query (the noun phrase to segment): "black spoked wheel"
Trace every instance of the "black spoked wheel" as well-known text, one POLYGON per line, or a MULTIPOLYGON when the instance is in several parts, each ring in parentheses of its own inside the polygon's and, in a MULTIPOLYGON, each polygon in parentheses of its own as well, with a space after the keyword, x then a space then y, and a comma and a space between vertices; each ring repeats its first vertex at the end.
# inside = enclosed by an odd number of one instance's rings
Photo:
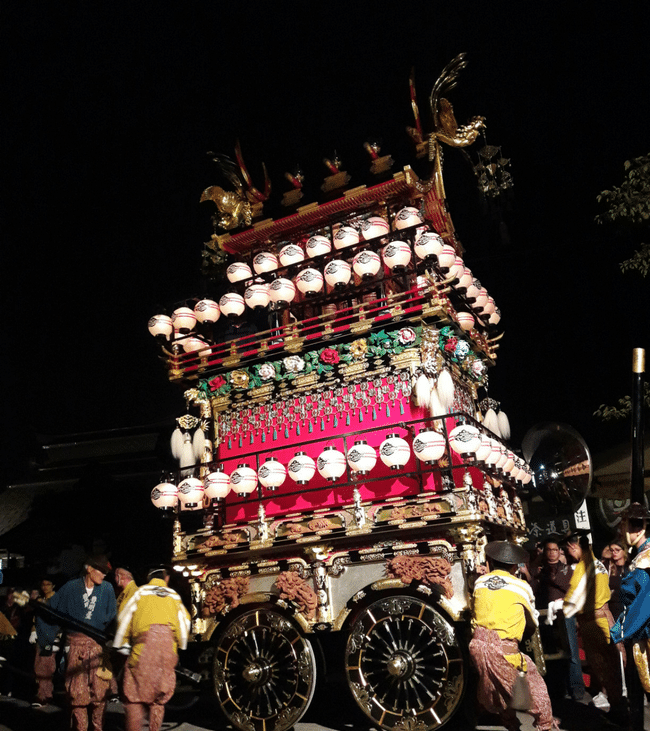
POLYGON ((257 608, 240 615, 221 635, 215 647, 214 664, 214 686, 216 695, 225 714, 232 724, 243 731, 284 731, 299 721, 306 711, 313 696, 316 682, 315 658, 310 642, 303 637, 294 623, 278 612, 267 608, 257 608))
POLYGON ((462 699, 465 682, 463 656, 453 626, 434 608, 420 599, 406 596, 393 596, 378 600, 363 609, 353 622, 347 644, 345 661, 347 681, 356 703, 367 716, 379 726, 390 731, 428 731, 439 728, 455 713, 462 699))

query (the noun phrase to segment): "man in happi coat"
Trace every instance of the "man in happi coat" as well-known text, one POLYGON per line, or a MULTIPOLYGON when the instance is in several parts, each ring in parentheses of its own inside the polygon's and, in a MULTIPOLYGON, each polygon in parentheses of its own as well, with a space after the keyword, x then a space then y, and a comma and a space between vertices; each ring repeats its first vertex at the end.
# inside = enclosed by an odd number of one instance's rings
MULTIPOLYGON (((36 678, 37 688, 35 701, 32 703, 32 707, 39 707, 49 702, 53 697, 53 678, 56 668, 56 658, 53 650, 46 651, 42 651, 40 646, 37 645, 34 661, 34 673, 36 678)), ((54 584, 50 579, 44 578, 40 584, 40 595, 37 601, 47 605, 50 604, 55 595, 54 584)), ((33 633, 37 636, 35 628, 33 633)), ((33 642, 32 637, 29 642, 33 642)))
POLYGON ((478 702, 489 712, 498 714, 508 731, 515 731, 520 725, 515 711, 511 706, 513 688, 520 672, 525 672, 525 679, 532 697, 532 704, 529 710, 538 731, 546 731, 557 728, 552 712, 551 703, 546 686, 532 659, 518 650, 524 634, 532 634, 538 625, 538 617, 531 588, 528 583, 514 576, 518 564, 526 561, 528 557, 526 550, 506 541, 487 543, 486 550, 490 572, 476 579, 473 597, 473 622, 475 629, 469 647, 470 656, 479 673, 478 702))
MULTIPOLYGON (((102 731, 107 697, 109 693, 112 674, 105 650, 96 640, 81 632, 67 630, 67 642, 69 646, 65 677, 66 695, 71 706, 73 731, 87 731, 89 724, 93 731, 102 731)), ((88 625, 101 632, 107 632, 116 617, 115 593, 112 584, 103 580, 112 567, 104 557, 92 556, 85 562, 83 577, 66 582, 50 600, 49 606, 59 613, 88 625)), ((37 640, 40 654, 51 652, 59 627, 38 616, 36 623, 37 640)))
POLYGON ((589 531, 581 529, 568 534, 563 540, 567 559, 575 565, 568 590, 564 598, 563 610, 566 618, 576 616, 586 658, 592 672, 598 678, 605 689, 610 706, 608 717, 615 722, 624 722, 628 716, 627 704, 622 694, 621 664, 617 647, 611 640, 610 631, 613 621, 608 605, 611 592, 609 586, 609 576, 605 567, 593 554, 588 540, 589 531))
POLYGON ((146 711, 149 721, 149 731, 159 731, 164 717, 164 706, 173 694, 175 687, 175 669, 178 659, 178 649, 186 649, 190 626, 190 617, 178 594, 168 587, 170 575, 165 567, 156 567, 149 572, 147 579, 148 583, 137 590, 122 609, 118 619, 118 627, 113 646, 123 653, 129 655, 124 672, 122 693, 126 719, 126 731, 141 731, 146 711))
POLYGON ((634 658, 644 690, 650 694, 650 670, 649 666, 650 642, 650 538, 647 534, 648 522, 650 518, 650 512, 643 506, 638 503, 632 503, 623 518, 622 527, 628 544, 636 554, 631 562, 629 573, 622 578, 620 588, 620 600, 625 608, 611 630, 612 641, 631 643, 634 658))

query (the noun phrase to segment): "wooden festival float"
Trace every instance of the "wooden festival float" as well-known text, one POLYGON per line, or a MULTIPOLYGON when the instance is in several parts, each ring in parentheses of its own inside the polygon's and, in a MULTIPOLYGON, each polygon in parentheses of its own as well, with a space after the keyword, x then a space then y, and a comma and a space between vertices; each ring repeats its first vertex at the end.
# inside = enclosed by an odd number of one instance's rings
POLYGON ((321 202, 301 204, 301 175, 288 176, 293 187, 283 198, 288 214, 275 220, 261 216, 269 191, 254 188, 237 147, 237 165, 217 157, 234 190, 209 187, 201 199, 215 202, 219 229, 203 251, 206 271, 225 260, 225 277, 213 281, 212 297, 179 303, 170 315, 153 316, 148 328, 158 338, 170 381, 184 386, 187 413, 180 417, 171 445, 180 470, 153 490, 153 504, 174 516, 173 563, 189 578, 192 592, 192 638, 210 659, 213 690, 229 722, 243 731, 284 731, 297 722, 307 710, 317 685, 318 646, 340 646, 336 659, 354 700, 375 726, 394 731, 424 731, 441 727, 459 708, 467 684, 470 578, 489 539, 525 540, 525 523, 518 489, 531 480, 531 470, 503 439, 508 430, 495 402, 477 395, 497 357, 500 311, 466 264, 446 204, 442 175, 442 145, 462 147, 473 143, 484 124, 482 117, 458 127, 446 95, 465 61, 461 55, 445 69, 431 92, 433 131, 424 131, 411 82, 415 126, 410 131, 425 179, 408 166, 392 174, 392 160, 367 144, 376 183, 353 188, 337 160, 329 162, 321 202), (264 327, 249 327, 252 317, 264 327))

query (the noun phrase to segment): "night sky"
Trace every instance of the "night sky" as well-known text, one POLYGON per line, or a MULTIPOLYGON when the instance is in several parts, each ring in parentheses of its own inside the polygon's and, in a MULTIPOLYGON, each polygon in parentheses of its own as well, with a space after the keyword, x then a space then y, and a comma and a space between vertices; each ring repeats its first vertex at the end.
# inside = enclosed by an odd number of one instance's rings
POLYGON ((4 405, 3 475, 17 477, 37 437, 167 422, 183 411, 182 390, 169 384, 146 326, 150 316, 180 299, 205 294, 199 271, 201 248, 212 232, 210 204, 198 204, 204 187, 222 182, 205 151, 231 153, 238 136, 253 179, 261 186, 261 162, 266 162, 278 199, 287 187, 282 175, 300 162, 314 190, 327 172, 320 161, 337 150, 355 185, 365 183, 368 161, 361 145, 370 137, 382 138, 382 152, 396 158, 395 171, 415 158, 404 128, 413 123, 407 85, 414 66, 421 112, 438 73, 458 52, 467 51, 469 63, 450 99, 460 124, 479 114, 487 117, 487 140, 511 159, 515 185, 512 210, 503 211, 510 242, 504 242, 496 221, 482 212, 472 171, 459 151, 447 149, 445 159, 449 203, 467 263, 500 305, 505 333, 488 392, 511 417, 515 445, 532 424, 548 420, 572 423, 596 449, 627 433, 628 428, 603 426, 591 417, 593 410, 630 392, 632 347, 648 347, 648 281, 618 271, 618 262, 631 256, 637 232, 595 225, 598 192, 622 181, 624 160, 650 152, 650 10, 644 2, 548 3, 302 3, 136 2, 4 3, 0 12, 0 52, 2 56, 2 185, 4 405))

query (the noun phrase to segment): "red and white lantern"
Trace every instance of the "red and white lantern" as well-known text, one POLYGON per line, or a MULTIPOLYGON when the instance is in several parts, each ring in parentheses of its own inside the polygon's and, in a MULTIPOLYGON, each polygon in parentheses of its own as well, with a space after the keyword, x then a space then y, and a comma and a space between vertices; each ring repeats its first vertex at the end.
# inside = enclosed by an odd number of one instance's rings
POLYGON ((348 464, 353 471, 362 475, 368 474, 375 466, 377 461, 377 454, 374 448, 367 444, 366 440, 356 440, 352 448, 348 451, 347 460, 348 464))
POLYGON ((408 207, 408 206, 401 209, 396 215, 394 221, 394 228, 397 230, 408 228, 415 225, 421 224, 424 222, 418 209, 414 207, 408 207))
POLYGON ((195 327, 197 319, 195 313, 188 307, 179 307, 171 314, 171 320, 175 329, 182 333, 187 333, 195 327))
POLYGON ((287 470, 285 466, 274 457, 268 457, 258 470, 258 479, 261 485, 269 491, 274 491, 285 482, 287 475, 287 470))
POLYGON ((178 502, 178 489, 175 484, 167 482, 162 482, 155 486, 151 493, 151 500, 154 506, 163 510, 169 510, 175 508, 178 502))
POLYGON ((410 448, 408 442, 395 433, 387 435, 386 439, 382 442, 379 448, 379 454, 382 462, 393 470, 401 469, 406 465, 410 457, 410 448))
POLYGON ((318 293, 323 289, 324 283, 324 279, 322 273, 318 270, 309 266, 308 268, 302 270, 295 278, 295 284, 298 290, 307 296, 312 296, 318 293))
POLYGON ((235 490, 239 497, 245 497, 255 491, 257 487, 257 473, 245 463, 240 463, 230 476, 230 484, 232 489, 235 490))
POLYGON ((444 241, 437 233, 428 231, 421 234, 416 240, 414 247, 414 251, 417 257, 422 260, 431 260, 442 252, 444 245, 444 241))
POLYGON ((305 247, 307 255, 311 258, 329 253, 331 251, 332 247, 331 241, 326 237, 322 235, 315 235, 310 237, 306 243, 305 247))
POLYGON ((231 292, 232 293, 227 293, 222 296, 219 301, 219 306, 223 314, 230 318, 234 318, 242 315, 245 310, 245 304, 244 299, 240 294, 231 292))
POLYGON ((325 276, 325 280, 329 286, 339 288, 346 286, 349 282, 351 278, 351 265, 345 260, 334 259, 327 264, 324 271, 325 276))
POLYGON ((457 319, 460 326, 463 330, 467 332, 471 331, 474 326, 475 322, 475 318, 471 313, 462 311, 457 313, 457 319))
POLYGON ((306 485, 314 476, 316 469, 316 465, 313 459, 307 455, 304 451, 298 451, 288 464, 288 474, 298 485, 306 485))
POLYGON ((296 287, 292 281, 286 278, 277 278, 271 283, 269 288, 270 300, 278 307, 285 307, 295 299, 296 287))
POLYGON ((329 446, 324 448, 323 452, 319 456, 317 460, 317 467, 319 474, 330 482, 334 482, 344 474, 346 470, 346 464, 345 455, 333 446, 329 446))
POLYGON ((173 324, 170 317, 166 315, 155 315, 148 320, 148 329, 151 335, 155 337, 159 336, 163 336, 168 340, 173 331, 173 324))
POLYGON ((369 250, 365 250, 357 253, 354 258, 352 264, 353 269, 356 274, 364 279, 369 279, 377 275, 381 268, 381 260, 378 254, 369 250))
POLYGON ((411 250, 409 244, 403 241, 396 240, 388 243, 382 250, 382 256, 385 264, 394 272, 402 271, 407 267, 411 260, 411 250))
POLYGON ((422 429, 413 441, 413 450, 416 457, 427 464, 433 464, 443 456, 446 446, 445 439, 441 434, 434 430, 426 429, 422 429))
POLYGON ((259 274, 274 271, 278 268, 278 261, 276 256, 270 252, 261 252, 255 256, 253 260, 253 266, 255 273, 259 274))
POLYGON ((283 266, 289 266, 304 261, 305 257, 304 251, 298 246, 295 244, 291 243, 286 245, 280 250, 279 255, 280 264, 283 266))
POLYGON ((226 269, 226 276, 231 283, 234 283, 252 278, 253 274, 249 265, 243 262, 234 262, 226 269))
POLYGON ((224 472, 222 467, 220 466, 205 477, 204 483, 205 489, 205 495, 211 502, 223 500, 227 496, 231 489, 229 476, 224 472))
POLYGON ((198 322, 202 323, 211 324, 215 323, 219 320, 221 313, 219 306, 215 301, 208 299, 202 299, 195 305, 194 310, 198 322))
POLYGON ((341 226, 335 233, 333 241, 335 249, 339 250, 358 244, 360 239, 359 232, 354 228, 350 226, 341 226))
POLYGON ((449 442, 452 449, 459 455, 471 454, 475 454, 481 445, 481 434, 477 428, 469 424, 458 424, 449 434, 449 442))
POLYGON ((261 281, 256 281, 245 290, 244 297, 246 305, 250 308, 256 310, 265 308, 268 304, 270 300, 270 290, 269 285, 261 281))
POLYGON ((446 271, 453 265, 456 259, 457 255, 455 249, 450 245, 445 244, 442 249, 437 255, 440 268, 446 271))
POLYGON ((379 216, 372 216, 362 222, 361 227, 361 234, 364 240, 368 240, 387 235, 390 231, 388 223, 385 219, 379 216))
POLYGON ((178 486, 178 496, 180 503, 181 509, 187 511, 198 510, 203 507, 204 485, 202 481, 193 477, 188 477, 181 481, 178 486))

